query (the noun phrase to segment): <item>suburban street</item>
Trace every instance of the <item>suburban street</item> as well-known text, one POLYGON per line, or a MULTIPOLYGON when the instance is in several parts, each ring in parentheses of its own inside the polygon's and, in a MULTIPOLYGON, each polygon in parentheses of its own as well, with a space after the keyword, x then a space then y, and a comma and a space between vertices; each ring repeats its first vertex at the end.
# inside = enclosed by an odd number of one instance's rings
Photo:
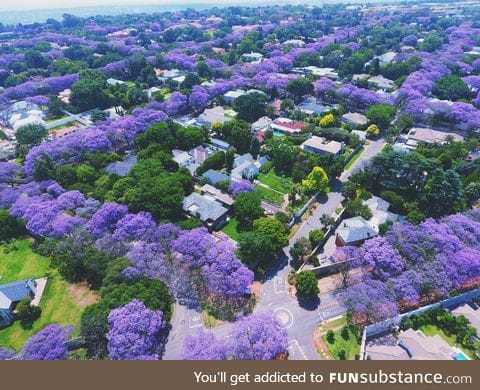
MULTIPOLYGON (((340 299, 342 292, 337 290, 332 292, 321 293, 315 301, 302 302, 297 299, 288 288, 287 277, 292 268, 289 263, 290 259, 289 250, 300 237, 308 237, 310 230, 322 228, 320 217, 324 214, 331 215, 341 204, 343 198, 340 192, 343 184, 354 171, 362 167, 372 158, 382 150, 385 145, 384 139, 378 139, 365 146, 365 150, 358 160, 347 170, 342 174, 329 193, 319 201, 319 205, 312 213, 300 226, 279 258, 276 268, 271 269, 262 282, 259 301, 254 311, 272 311, 288 331, 289 343, 289 360, 314 360, 321 359, 315 348, 313 337, 314 331, 319 322, 336 317, 345 313, 345 309, 340 299)), ((180 359, 181 350, 185 337, 195 333, 204 328, 200 311, 195 308, 191 308, 177 303, 172 321, 172 328, 165 348, 164 359, 171 360, 180 359)), ((218 337, 226 337, 230 334, 231 324, 224 324, 210 330, 218 337)))

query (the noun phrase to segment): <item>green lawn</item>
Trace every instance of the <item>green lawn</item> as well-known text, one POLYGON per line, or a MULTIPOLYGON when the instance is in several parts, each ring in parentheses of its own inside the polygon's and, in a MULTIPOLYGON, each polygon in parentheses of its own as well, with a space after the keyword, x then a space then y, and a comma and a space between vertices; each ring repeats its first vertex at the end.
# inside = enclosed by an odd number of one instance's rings
POLYGON ((363 153, 365 150, 363 146, 350 160, 347 164, 346 164, 344 169, 347 170, 354 164, 363 153))
POLYGON ((461 350, 471 359, 475 359, 474 351, 467 349, 461 345, 456 342, 456 336, 454 335, 448 336, 443 330, 439 328, 434 325, 424 325, 419 329, 427 336, 431 336, 438 335, 448 343, 451 347, 457 346, 461 350))
POLYGON ((232 218, 223 228, 221 231, 226 234, 232 239, 236 241, 238 241, 239 236, 239 232, 237 231, 238 221, 234 218, 232 218))
POLYGON ((255 187, 257 191, 261 194, 263 199, 268 202, 276 205, 280 205, 282 204, 284 199, 282 194, 274 191, 272 190, 259 185, 256 185, 255 187))
POLYGON ((3 250, 0 246, 0 284, 26 278, 48 276, 48 282, 40 305, 42 313, 39 319, 34 322, 31 329, 23 329, 18 320, 7 328, 0 330, 0 345, 20 350, 29 337, 47 325, 55 322, 63 325, 70 324, 74 329, 74 335, 78 333, 80 318, 83 308, 94 301, 94 295, 83 286, 72 285, 62 280, 56 270, 50 269, 50 260, 32 252, 28 239, 17 240, 17 250, 7 254, 3 254, 3 250))
POLYGON ((293 186, 293 180, 289 177, 281 177, 275 174, 274 170, 272 168, 269 172, 265 173, 260 173, 257 178, 261 182, 268 186, 272 189, 281 192, 285 194, 290 192, 290 191, 293 186))
POLYGON ((338 360, 339 358, 339 351, 344 350, 345 351, 347 360, 355 360, 355 356, 360 354, 360 346, 354 334, 349 330, 349 336, 347 340, 344 339, 341 334, 341 329, 333 332, 335 336, 334 342, 332 345, 327 339, 327 334, 323 335, 322 338, 329 350, 333 357, 338 360))

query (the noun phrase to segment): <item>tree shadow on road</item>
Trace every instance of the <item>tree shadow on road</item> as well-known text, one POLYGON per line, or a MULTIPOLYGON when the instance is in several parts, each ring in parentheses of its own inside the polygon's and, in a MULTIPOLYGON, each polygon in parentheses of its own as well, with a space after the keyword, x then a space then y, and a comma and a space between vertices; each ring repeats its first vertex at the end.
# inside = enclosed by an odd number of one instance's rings
POLYGON ((296 295, 299 306, 306 310, 311 311, 313 311, 317 309, 320 303, 320 299, 319 296, 311 297, 304 297, 296 293, 296 295))

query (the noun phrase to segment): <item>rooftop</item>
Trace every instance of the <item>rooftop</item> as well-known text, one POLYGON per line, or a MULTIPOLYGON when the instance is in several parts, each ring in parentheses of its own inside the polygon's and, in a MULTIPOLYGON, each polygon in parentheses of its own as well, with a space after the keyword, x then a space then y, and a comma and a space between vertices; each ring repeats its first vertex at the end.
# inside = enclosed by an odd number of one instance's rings
POLYGON ((309 149, 314 149, 312 150, 327 153, 333 154, 335 155, 339 153, 343 150, 343 145, 341 142, 335 141, 326 140, 325 138, 316 136, 312 136, 304 142, 301 146, 302 149, 309 151, 309 149))
POLYGON ((208 195, 202 195, 197 193, 193 193, 188 196, 184 198, 182 206, 183 210, 196 217, 202 221, 206 223, 211 221, 212 222, 216 221, 226 213, 228 212, 228 209, 223 206, 212 197, 208 195))
POLYGON ((353 243, 377 236, 377 233, 364 218, 359 216, 343 220, 340 225, 336 232, 345 244, 353 243))

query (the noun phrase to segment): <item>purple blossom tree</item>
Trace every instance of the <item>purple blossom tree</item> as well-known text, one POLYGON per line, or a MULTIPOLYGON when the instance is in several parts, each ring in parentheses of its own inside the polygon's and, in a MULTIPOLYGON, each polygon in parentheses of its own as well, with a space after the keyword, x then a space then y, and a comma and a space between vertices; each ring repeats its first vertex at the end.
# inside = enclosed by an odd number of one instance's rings
POLYGON ((209 331, 201 331, 194 335, 190 335, 185 338, 182 350, 181 357, 184 360, 226 360, 229 348, 228 343, 224 340, 217 339, 213 333, 209 331))
POLYGON ((41 330, 30 338, 26 343, 20 353, 20 360, 66 360, 68 353, 66 342, 72 331, 71 327, 64 327, 57 324, 51 324, 41 330))
POLYGON ((254 186, 253 185, 250 181, 243 179, 239 180, 233 180, 231 181, 229 186, 229 190, 232 194, 235 197, 242 193, 246 192, 250 192, 254 190, 254 186))
POLYGON ((159 360, 159 333, 165 326, 163 319, 163 313, 160 311, 153 311, 147 308, 142 301, 134 300, 127 304, 111 311, 108 319, 109 325, 109 331, 107 336, 109 357, 113 360, 159 360))

